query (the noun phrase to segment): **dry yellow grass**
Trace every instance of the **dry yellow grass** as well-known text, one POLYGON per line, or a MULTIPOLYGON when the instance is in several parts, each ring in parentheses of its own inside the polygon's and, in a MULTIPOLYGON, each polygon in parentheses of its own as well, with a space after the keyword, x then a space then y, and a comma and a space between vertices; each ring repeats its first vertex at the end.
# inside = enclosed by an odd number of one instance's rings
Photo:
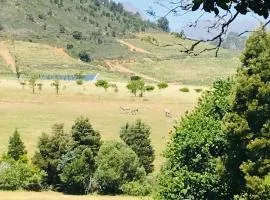
POLYGON ((65 195, 60 193, 52 192, 26 192, 22 191, 10 192, 0 191, 0 200, 148 200, 152 199, 149 197, 139 197, 119 196, 101 196, 97 195, 79 196, 65 195))
POLYGON ((83 116, 89 117, 90 121, 95 129, 99 130, 102 136, 103 140, 119 139, 119 133, 120 127, 128 121, 131 122, 139 118, 151 126, 152 134, 152 142, 156 152, 156 157, 155 164, 158 170, 162 162, 162 154, 169 136, 169 132, 172 128, 176 119, 187 111, 193 108, 200 94, 194 91, 195 87, 190 86, 191 92, 187 93, 183 93, 178 90, 181 86, 173 85, 162 91, 157 90, 150 93, 146 93, 144 98, 135 98, 127 90, 124 83, 117 83, 120 91, 117 93, 111 90, 107 92, 100 88, 96 88, 93 83, 86 83, 82 86, 78 86, 73 82, 62 82, 62 86, 67 89, 62 89, 60 95, 56 95, 54 90, 50 85, 51 82, 47 81, 43 82, 43 90, 35 94, 31 94, 31 90, 27 85, 23 90, 16 80, 0 80, 0 153, 7 151, 8 139, 17 127, 28 150, 30 156, 32 156, 35 150, 38 138, 42 132, 50 132, 51 126, 55 123, 64 123, 68 132, 76 117, 83 116), (120 106, 126 106, 139 109, 138 115, 131 115, 120 113, 120 106), (171 119, 165 118, 164 108, 170 109, 173 115, 171 119))

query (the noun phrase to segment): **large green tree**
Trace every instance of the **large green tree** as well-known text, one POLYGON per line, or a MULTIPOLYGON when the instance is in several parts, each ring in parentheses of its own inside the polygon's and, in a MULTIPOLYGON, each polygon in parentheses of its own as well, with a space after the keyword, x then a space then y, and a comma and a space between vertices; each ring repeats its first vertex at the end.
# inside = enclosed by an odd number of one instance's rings
POLYGON ((58 169, 58 166, 60 162, 62 156, 68 153, 71 149, 73 145, 73 143, 72 138, 68 134, 64 132, 64 125, 62 124, 56 124, 52 126, 52 131, 51 135, 45 134, 47 133, 42 133, 42 134, 38 141, 38 146, 37 144, 38 149, 35 154, 33 158, 33 163, 46 172, 47 174, 45 181, 46 184, 49 185, 53 186, 55 189, 59 187, 61 183, 59 175, 60 173, 58 169))
POLYGON ((77 118, 71 130, 72 137, 75 142, 74 148, 75 147, 76 148, 86 149, 84 148, 90 148, 93 154, 93 156, 96 156, 102 144, 101 137, 100 133, 98 131, 94 130, 91 124, 90 123, 88 118, 80 117, 78 118, 77 118))
POLYGON ((58 168, 61 172, 60 177, 63 184, 63 189, 66 193, 77 194, 87 194, 93 190, 93 175, 97 167, 95 160, 95 156, 96 157, 102 144, 100 133, 94 129, 90 123, 88 118, 80 117, 76 119, 76 120, 73 126, 72 125, 71 133, 74 143, 71 151, 64 155, 62 157, 58 168))
POLYGON ((24 155, 28 153, 27 152, 25 148, 25 146, 23 142, 20 137, 20 135, 17 129, 16 128, 13 135, 9 140, 8 153, 7 153, 10 158, 12 158, 17 161, 18 160, 24 155))
POLYGON ((145 177, 144 169, 140 165, 139 160, 135 152, 131 149, 125 144, 120 142, 114 141, 110 141, 102 145, 97 157, 97 163, 98 167, 95 173, 95 178, 99 186, 99 192, 106 194, 115 194, 123 192, 121 188, 123 185, 129 182, 140 180, 145 177))
POLYGON ((150 128, 149 126, 148 126, 140 120, 137 120, 135 123, 131 124, 127 123, 121 128, 120 132, 120 136, 123 141, 136 153, 139 158, 140 163, 144 168, 147 174, 153 172, 154 168, 153 162, 155 157, 154 152, 154 150, 151 144, 150 133, 151 135, 150 128))
POLYGON ((225 135, 222 130, 222 119, 229 107, 228 98, 232 84, 228 81, 219 81, 214 83, 212 89, 201 97, 197 106, 191 113, 187 113, 175 127, 175 129, 172 133, 167 149, 165 153, 166 162, 162 169, 158 179, 159 185, 158 194, 158 198, 166 200, 191 199, 229 199, 227 195, 228 187, 225 175, 225 167, 222 161, 225 156, 226 144, 225 135))
POLYGON ((270 34, 263 29, 259 29, 248 40, 241 59, 243 65, 238 71, 235 81, 236 83, 231 96, 231 111, 224 117, 224 130, 227 135, 228 145, 228 156, 227 163, 228 175, 230 180, 231 190, 236 194, 246 193, 248 199, 257 200, 270 198, 270 115, 270 34))

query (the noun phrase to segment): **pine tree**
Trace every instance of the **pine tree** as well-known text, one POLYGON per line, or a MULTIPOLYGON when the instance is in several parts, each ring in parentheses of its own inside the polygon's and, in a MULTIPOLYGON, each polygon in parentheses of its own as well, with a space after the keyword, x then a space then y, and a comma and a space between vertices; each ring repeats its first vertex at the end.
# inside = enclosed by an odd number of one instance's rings
POLYGON ((243 65, 238 71, 236 78, 236 84, 232 92, 231 107, 231 112, 225 116, 224 121, 225 132, 227 136, 229 146, 228 151, 227 167, 230 180, 231 190, 234 194, 246 193, 248 199, 253 200, 266 199, 270 199, 270 111, 270 35, 264 29, 260 29, 253 34, 248 40, 241 59, 243 65))
POLYGON ((51 136, 45 133, 43 133, 39 139, 38 144, 38 150, 35 154, 33 158, 33 163, 46 172, 47 174, 45 181, 48 185, 55 187, 61 183, 59 175, 58 166, 61 160, 61 157, 66 154, 70 151, 73 145, 72 137, 64 132, 64 125, 62 124, 55 124, 52 128, 52 132, 51 136))
POLYGON ((74 141, 75 141, 75 148, 80 148, 82 149, 89 148, 91 149, 94 156, 96 156, 102 143, 101 138, 101 136, 99 132, 93 129, 92 125, 90 123, 88 118, 80 117, 77 119, 76 119, 75 123, 72 127, 71 133, 74 141))
POLYGON ((153 172, 154 168, 153 162, 155 157, 153 148, 151 145, 150 132, 150 128, 140 120, 138 120, 133 124, 126 123, 126 125, 121 128, 120 132, 120 136, 123 141, 136 153, 139 158, 140 163, 144 168, 147 174, 153 172))
POLYGON ((9 142, 8 151, 8 155, 11 159, 12 158, 17 161, 18 160, 24 155, 28 153, 27 152, 25 148, 25 146, 23 142, 20 137, 20 135, 17 129, 16 128, 12 137, 10 137, 9 142))

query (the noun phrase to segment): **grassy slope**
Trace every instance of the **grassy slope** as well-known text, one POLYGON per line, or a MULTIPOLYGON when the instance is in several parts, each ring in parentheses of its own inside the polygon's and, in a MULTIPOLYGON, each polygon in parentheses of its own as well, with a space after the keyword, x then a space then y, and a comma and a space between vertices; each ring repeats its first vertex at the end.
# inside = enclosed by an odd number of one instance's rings
POLYGON ((3 29, 0 35, 7 37, 14 37, 20 40, 31 41, 39 43, 49 44, 55 46, 66 48, 67 44, 71 44, 75 47, 67 52, 76 57, 80 51, 85 50, 94 58, 116 58, 121 55, 126 57, 135 54, 130 52, 129 52, 117 42, 115 40, 111 35, 119 36, 133 32, 136 27, 139 31, 143 27, 149 27, 149 25, 138 17, 130 15, 123 11, 112 11, 110 5, 105 5, 101 4, 97 7, 93 1, 67 0, 64 1, 64 6, 59 8, 56 4, 52 3, 48 0, 41 0, 31 1, 27 0, 23 1, 11 0, 1 0, 0 15, 0 24, 3 29), (74 31, 78 31, 82 33, 82 40, 77 40, 72 37, 74 31), (60 33, 60 26, 64 27, 64 31, 60 33), (98 39, 102 42, 98 44, 98 39))
MULTIPOLYGON (((173 82, 178 82, 186 84, 190 84, 203 85, 211 83, 214 80, 218 78, 224 78, 234 74, 239 63, 238 57, 239 53, 226 50, 221 50, 218 58, 214 57, 214 52, 209 52, 195 57, 187 55, 179 51, 184 49, 176 44, 179 43, 189 46, 192 42, 178 39, 171 35, 163 33, 144 33, 138 35, 138 38, 134 39, 126 39, 125 41, 144 49, 151 53, 148 58, 140 59, 136 59, 136 61, 124 64, 127 67, 135 71, 140 72, 158 79, 173 82), (147 35, 156 38, 161 46, 169 44, 174 46, 160 47, 140 40, 147 35)), ((200 48, 202 49, 208 46, 204 44, 200 48)))

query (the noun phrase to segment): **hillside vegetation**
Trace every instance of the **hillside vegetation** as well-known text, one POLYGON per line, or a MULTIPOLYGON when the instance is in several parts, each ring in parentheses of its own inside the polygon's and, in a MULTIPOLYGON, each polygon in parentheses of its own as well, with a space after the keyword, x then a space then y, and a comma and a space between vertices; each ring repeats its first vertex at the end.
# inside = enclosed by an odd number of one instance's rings
POLYGON ((120 54, 125 55, 125 48, 123 48, 112 38, 119 37, 124 37, 128 36, 132 33, 143 31, 152 28, 157 28, 154 24, 142 20, 139 15, 132 14, 124 10, 122 4, 118 4, 107 0, 96 0, 92 1, 86 0, 37 0, 35 1, 1 0, 0 17, 0 30, 3 36, 15 37, 17 39, 33 42, 50 44, 56 46, 67 48, 68 52, 77 57, 80 51, 86 51, 92 56, 96 58, 105 57, 113 57, 120 54), (117 48, 119 51, 107 51, 109 45, 109 50, 117 48))
MULTIPOLYGON (((11 55, 13 61, 19 67, 21 72, 27 76, 34 73, 39 75, 64 74, 74 74, 80 72, 87 74, 100 74, 104 79, 125 81, 130 76, 135 74, 142 77, 146 80, 152 82, 164 81, 174 83, 198 85, 208 85, 214 80, 227 77, 233 74, 239 64, 237 51, 222 49, 217 59, 212 52, 207 52, 198 56, 191 56, 181 52, 186 47, 192 46, 192 41, 185 40, 178 35, 161 32, 154 23, 142 20, 139 14, 133 14, 124 10, 122 5, 104 0, 100 1, 78 0, 53 0, 49 1, 41 0, 35 1, 1 0, 0 17, 0 39, 4 41, 7 53, 11 55)), ((15 66, 9 64, 0 53, 0 76, 13 75, 15 66)), ((212 46, 209 44, 200 44, 201 50, 212 46)))

